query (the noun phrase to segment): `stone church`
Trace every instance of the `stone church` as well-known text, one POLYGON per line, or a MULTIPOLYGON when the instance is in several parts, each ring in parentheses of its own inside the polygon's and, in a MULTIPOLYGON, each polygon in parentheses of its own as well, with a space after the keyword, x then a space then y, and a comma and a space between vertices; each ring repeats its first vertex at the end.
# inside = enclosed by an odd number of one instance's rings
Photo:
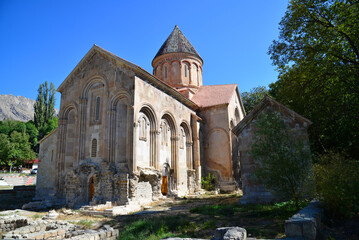
POLYGON ((40 142, 39 165, 36 198, 41 199, 55 199, 69 206, 76 206, 104 203, 108 201, 118 205, 123 205, 135 200, 150 201, 165 195, 185 196, 199 191, 201 177, 210 173, 214 174, 219 188, 223 191, 232 191, 238 187, 239 177, 239 164, 237 153, 236 137, 231 131, 245 116, 243 104, 236 84, 222 85, 203 85, 203 59, 176 25, 172 32, 152 60, 153 74, 95 45, 88 52, 59 87, 57 91, 61 93, 61 102, 59 116, 59 127, 40 142))

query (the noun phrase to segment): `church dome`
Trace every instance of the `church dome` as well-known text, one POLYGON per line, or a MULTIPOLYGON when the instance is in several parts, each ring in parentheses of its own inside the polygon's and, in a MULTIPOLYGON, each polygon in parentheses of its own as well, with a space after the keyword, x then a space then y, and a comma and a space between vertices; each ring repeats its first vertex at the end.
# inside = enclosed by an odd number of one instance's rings
POLYGON ((179 90, 185 88, 194 91, 203 85, 202 78, 202 69, 203 61, 196 50, 176 25, 175 27, 167 39, 160 48, 152 62, 153 70, 154 75, 171 86, 179 90))
POLYGON ((201 57, 200 57, 198 53, 189 41, 184 35, 181 31, 177 25, 176 25, 174 29, 167 39, 163 44, 159 50, 154 58, 155 59, 160 56, 169 53, 189 53, 194 55, 199 58, 203 61, 201 57))

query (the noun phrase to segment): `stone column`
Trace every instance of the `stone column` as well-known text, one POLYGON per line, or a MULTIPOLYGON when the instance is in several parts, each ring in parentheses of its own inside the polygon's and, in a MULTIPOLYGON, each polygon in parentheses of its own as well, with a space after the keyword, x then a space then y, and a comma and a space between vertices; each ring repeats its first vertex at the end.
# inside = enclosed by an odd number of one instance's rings
POLYGON ((161 132, 158 130, 156 130, 155 133, 155 146, 156 150, 155 161, 154 168, 161 171, 162 170, 162 166, 160 166, 159 160, 160 144, 160 136, 161 132))
POLYGON ((80 109, 79 124, 80 128, 79 133, 79 160, 83 160, 85 158, 85 154, 86 130, 86 120, 87 106, 88 100, 85 98, 81 98, 80 101, 80 109))
POLYGON ((186 142, 186 156, 187 168, 189 169, 193 169, 194 165, 192 159, 192 149, 193 143, 191 142, 186 142))
POLYGON ((116 117, 117 117, 115 108, 112 108, 112 109, 108 111, 109 119, 109 150, 108 148, 109 156, 109 162, 113 162, 115 161, 116 137, 116 117))
MULTIPOLYGON (((136 166, 134 155, 135 141, 136 138, 135 133, 136 133, 134 125, 132 125, 130 124, 135 122, 134 115, 134 106, 129 104, 127 106, 127 130, 126 149, 126 155, 127 165, 130 171, 131 171, 131 165, 132 167, 132 168, 136 166)), ((133 172, 134 169, 132 169, 132 172, 133 172)))
POLYGON ((56 187, 55 192, 61 196, 63 195, 63 184, 61 184, 62 177, 64 170, 65 153, 66 139, 65 140, 66 134, 66 130, 67 120, 65 119, 60 119, 58 122, 59 128, 58 135, 57 150, 58 148, 57 155, 57 168, 58 170, 55 177, 55 185, 56 187))
POLYGON ((199 132, 199 125, 198 127, 199 122, 201 119, 197 116, 194 114, 192 114, 191 117, 192 134, 193 140, 193 156, 194 168, 196 171, 196 175, 197 179, 196 180, 198 184, 200 184, 201 178, 201 172, 200 155, 200 151, 199 132))
POLYGON ((174 173, 175 189, 177 189, 177 187, 179 176, 179 172, 178 168, 179 164, 178 165, 179 159, 179 144, 177 144, 179 140, 179 138, 178 136, 174 136, 172 137, 171 138, 171 157, 172 163, 171 163, 174 170, 174 173))

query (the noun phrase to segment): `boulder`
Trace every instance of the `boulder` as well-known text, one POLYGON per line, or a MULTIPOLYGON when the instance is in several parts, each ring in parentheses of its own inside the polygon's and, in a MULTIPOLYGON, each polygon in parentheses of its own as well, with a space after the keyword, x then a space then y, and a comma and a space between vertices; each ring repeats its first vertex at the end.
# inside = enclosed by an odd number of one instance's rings
POLYGON ((212 238, 210 239, 213 240, 246 240, 247 236, 247 233, 245 229, 244 228, 236 227, 222 227, 216 229, 212 238))

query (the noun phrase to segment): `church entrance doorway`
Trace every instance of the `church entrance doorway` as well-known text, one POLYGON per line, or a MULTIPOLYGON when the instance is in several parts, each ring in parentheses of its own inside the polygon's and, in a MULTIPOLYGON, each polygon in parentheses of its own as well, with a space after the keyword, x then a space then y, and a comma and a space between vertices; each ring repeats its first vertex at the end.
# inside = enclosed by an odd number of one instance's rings
POLYGON ((89 187, 89 200, 90 202, 93 198, 94 194, 94 181, 93 177, 91 177, 89 187))
POLYGON ((162 176, 162 180, 161 191, 162 194, 167 196, 168 192, 167 176, 162 176))

